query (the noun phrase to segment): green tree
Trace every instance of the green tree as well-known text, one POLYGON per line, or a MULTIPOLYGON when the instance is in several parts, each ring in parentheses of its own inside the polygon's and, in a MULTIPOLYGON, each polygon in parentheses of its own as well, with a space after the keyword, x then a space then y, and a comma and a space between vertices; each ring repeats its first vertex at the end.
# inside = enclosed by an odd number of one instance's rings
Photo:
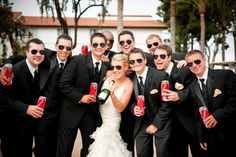
POLYGON ((13 13, 11 10, 11 5, 8 0, 1 0, 0 3, 0 26, 1 24, 0 31, 0 35, 2 47, 3 47, 2 52, 3 52, 1 57, 0 55, 0 65, 7 56, 7 49, 6 42, 9 40, 12 50, 12 53, 15 55, 21 53, 23 53, 23 51, 21 47, 20 42, 24 42, 23 39, 25 37, 31 37, 31 33, 28 31, 24 25, 24 20, 22 17, 14 19, 13 13))

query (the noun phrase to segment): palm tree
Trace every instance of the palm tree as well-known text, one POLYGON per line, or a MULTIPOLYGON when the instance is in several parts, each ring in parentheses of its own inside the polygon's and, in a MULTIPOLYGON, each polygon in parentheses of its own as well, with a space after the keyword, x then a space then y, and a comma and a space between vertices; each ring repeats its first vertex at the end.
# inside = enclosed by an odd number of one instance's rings
MULTIPOLYGON (((119 34, 123 29, 123 8, 124 0, 118 0, 118 10, 117 25, 117 34, 119 34)), ((117 47, 118 51, 120 51, 119 43, 118 42, 117 47)))
POLYGON ((175 52, 175 30, 176 32, 175 24, 176 26, 175 19, 175 0, 171 0, 170 5, 170 20, 171 34, 171 47, 173 52, 175 52))

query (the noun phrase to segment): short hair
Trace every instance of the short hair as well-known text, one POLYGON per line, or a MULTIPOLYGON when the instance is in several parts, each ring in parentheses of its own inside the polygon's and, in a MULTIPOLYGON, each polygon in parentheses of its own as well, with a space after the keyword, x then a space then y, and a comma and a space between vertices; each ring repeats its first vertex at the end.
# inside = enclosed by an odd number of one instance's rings
POLYGON ((128 66, 129 64, 128 57, 126 55, 122 54, 116 54, 112 57, 112 61, 110 62, 117 61, 121 61, 123 64, 128 66))
POLYGON ((107 33, 109 33, 112 37, 113 40, 114 38, 113 34, 109 31, 106 30, 102 32, 102 34, 107 33))
POLYGON ((203 53, 199 50, 191 50, 188 52, 187 53, 185 57, 185 59, 190 56, 194 54, 199 54, 204 58, 205 57, 203 53))
POLYGON ((157 38, 162 42, 162 41, 161 37, 157 34, 150 34, 146 39, 146 43, 148 39, 157 38))
POLYGON ((68 40, 71 41, 72 45, 73 43, 72 39, 69 35, 65 34, 61 34, 60 37, 59 35, 56 41, 56 44, 58 44, 59 40, 62 39, 68 40))
POLYGON ((126 30, 122 31, 120 34, 119 32, 118 41, 120 41, 120 36, 122 35, 126 35, 126 34, 130 35, 133 41, 135 41, 134 35, 131 31, 126 30))
POLYGON ((172 56, 173 52, 172 54, 172 49, 169 45, 163 44, 161 44, 157 46, 155 51, 158 49, 165 50, 166 51, 168 56, 172 56))
POLYGON ((128 59, 130 59, 130 55, 135 54, 139 54, 137 53, 141 54, 144 59, 146 59, 146 57, 143 50, 139 48, 134 48, 133 51, 132 49, 128 55, 128 59))
POLYGON ((104 39, 106 44, 107 40, 104 34, 100 33, 95 33, 91 35, 90 40, 91 45, 93 40, 95 37, 100 37, 104 39))
POLYGON ((27 42, 25 46, 25 50, 29 50, 31 42, 32 43, 34 43, 38 45, 42 44, 45 48, 45 46, 42 40, 41 40, 37 38, 34 38, 28 41, 27 42))

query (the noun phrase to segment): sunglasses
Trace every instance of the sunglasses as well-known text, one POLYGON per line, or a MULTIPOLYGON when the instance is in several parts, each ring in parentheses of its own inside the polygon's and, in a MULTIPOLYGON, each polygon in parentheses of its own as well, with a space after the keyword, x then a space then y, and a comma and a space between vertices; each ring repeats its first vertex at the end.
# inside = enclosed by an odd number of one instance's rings
POLYGON ((58 45, 58 49, 61 50, 67 49, 65 50, 67 51, 71 51, 72 49, 72 47, 67 47, 62 45, 58 45))
POLYGON ((116 68, 117 70, 121 70, 122 68, 122 66, 121 65, 117 65, 115 66, 111 66, 110 69, 113 70, 116 68))
POLYGON ((114 43, 114 40, 112 39, 107 40, 112 44, 114 43))
POLYGON ((188 67, 192 67, 193 65, 193 63, 197 65, 201 64, 201 59, 197 59, 192 62, 188 62, 187 65, 188 67))
POLYGON ((155 42, 151 44, 147 44, 147 48, 151 48, 153 46, 158 46, 160 44, 157 42, 155 42))
POLYGON ((101 44, 96 43, 92 43, 92 47, 95 48, 99 47, 97 46, 100 45, 100 47, 104 48, 105 46, 106 48, 106 43, 99 43, 101 44))
POLYGON ((38 52, 42 55, 44 55, 44 50, 38 50, 34 49, 30 51, 32 55, 34 55, 38 53, 38 52))
POLYGON ((119 44, 123 46, 125 43, 129 45, 132 43, 132 40, 128 40, 124 41, 120 41, 119 43, 121 43, 119 44))
POLYGON ((143 62, 143 59, 141 57, 140 59, 132 60, 129 61, 130 64, 133 65, 135 64, 135 62, 139 63, 139 64, 143 62))
POLYGON ((164 60, 165 58, 166 60, 166 55, 165 54, 162 54, 158 55, 153 55, 153 58, 154 60, 159 58, 164 60))

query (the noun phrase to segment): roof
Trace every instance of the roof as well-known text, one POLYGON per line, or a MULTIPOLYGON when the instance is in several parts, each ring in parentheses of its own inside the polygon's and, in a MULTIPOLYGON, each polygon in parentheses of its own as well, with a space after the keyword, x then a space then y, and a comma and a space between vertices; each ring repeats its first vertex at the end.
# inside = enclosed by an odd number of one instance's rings
MULTIPOLYGON (((129 17, 129 19, 124 19, 124 27, 127 28, 167 28, 167 25, 158 21, 150 19, 150 17, 151 16, 147 16, 149 19, 145 19, 145 16, 140 17, 142 18, 137 18, 137 16, 132 20, 133 19, 129 17)), ((25 24, 25 25, 33 27, 59 27, 61 26, 56 17, 54 21, 52 17, 28 16, 24 16, 25 24)), ((80 18, 78 25, 80 27, 113 27, 115 28, 117 26, 117 22, 116 18, 108 18, 103 21, 105 22, 103 22, 97 18, 80 18)), ((69 27, 73 27, 74 25, 74 19, 70 17, 68 18, 67 19, 67 23, 69 27)))
POLYGON ((13 20, 15 20, 21 17, 22 13, 23 12, 13 12, 13 20))

